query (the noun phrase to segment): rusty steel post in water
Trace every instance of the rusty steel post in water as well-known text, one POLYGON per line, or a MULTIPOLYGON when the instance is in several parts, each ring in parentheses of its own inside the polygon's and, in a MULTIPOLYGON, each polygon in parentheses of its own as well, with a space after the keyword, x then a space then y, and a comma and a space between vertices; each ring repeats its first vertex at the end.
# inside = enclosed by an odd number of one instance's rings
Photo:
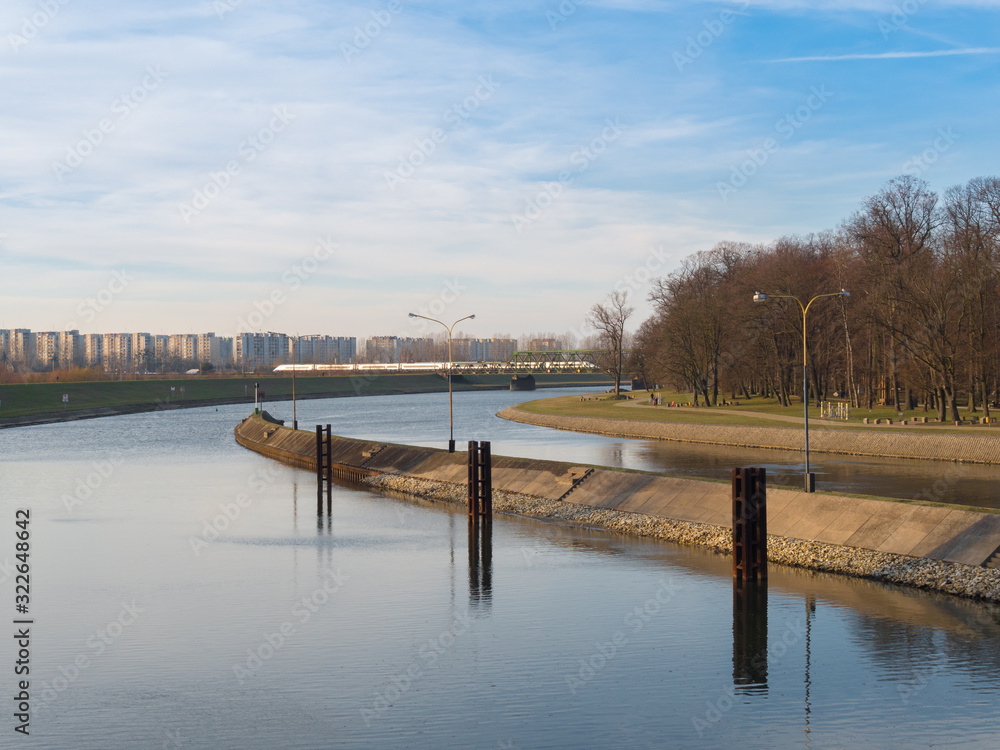
POLYGON ((767 581, 766 469, 762 468, 734 468, 732 472, 732 496, 733 518, 732 528, 733 546, 733 576, 738 581, 767 581))
POLYGON ((477 441, 468 441, 467 493, 468 513, 469 522, 474 522, 478 519, 479 509, 478 475, 479 455, 479 445, 477 441))
POLYGON ((480 446, 480 459, 479 463, 480 477, 480 499, 479 503, 480 515, 488 522, 492 522, 492 470, 491 445, 489 441, 483 441, 480 446))
POLYGON ((478 523, 481 517, 489 523, 492 519, 492 471, 490 442, 485 441, 481 443, 475 441, 468 441, 468 512, 470 522, 478 523))
POLYGON ((321 514, 322 510, 323 482, 323 460, 324 456, 323 449, 323 434, 321 425, 316 425, 316 460, 317 482, 317 506, 318 514, 321 514))
POLYGON ((325 428, 325 452, 324 456, 325 464, 325 474, 327 501, 327 515, 332 514, 332 482, 333 478, 332 445, 332 436, 331 425, 327 424, 325 428))

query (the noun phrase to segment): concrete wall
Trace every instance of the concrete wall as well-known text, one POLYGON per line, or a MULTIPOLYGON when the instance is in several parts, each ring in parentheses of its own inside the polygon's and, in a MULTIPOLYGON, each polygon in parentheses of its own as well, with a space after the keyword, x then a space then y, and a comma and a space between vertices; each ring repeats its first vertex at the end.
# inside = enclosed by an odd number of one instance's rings
MULTIPOLYGON (((768 533, 784 537, 976 565, 984 565, 1000 547, 1000 515, 939 507, 779 489, 768 489, 768 533)), ((731 489, 728 484, 660 476, 656 473, 615 471, 551 461, 493 456, 493 487, 497 490, 681 521, 731 527, 732 511, 731 489)), ((333 461, 340 467, 370 474, 398 474, 435 481, 462 484, 467 482, 467 453, 334 437, 333 461)), ((315 471, 315 433, 276 425, 255 416, 246 418, 234 431, 239 444, 275 459, 315 471)))
MULTIPOLYGON (((922 427, 870 426, 866 429, 824 429, 814 425, 810 430, 810 449, 816 452, 883 457, 957 461, 992 464, 1000 463, 1000 434, 988 434, 994 429, 983 425, 983 435, 927 433, 920 434, 922 427)), ((577 417, 528 413, 513 406, 500 412, 497 416, 514 421, 560 429, 642 439, 654 439, 753 448, 802 450, 803 436, 802 428, 689 424, 620 419, 577 417)))

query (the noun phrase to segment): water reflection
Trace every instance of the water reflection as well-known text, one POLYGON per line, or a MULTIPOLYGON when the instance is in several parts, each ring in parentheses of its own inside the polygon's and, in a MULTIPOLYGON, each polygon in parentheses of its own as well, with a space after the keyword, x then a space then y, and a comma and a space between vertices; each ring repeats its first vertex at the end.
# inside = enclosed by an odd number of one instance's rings
POLYGON ((332 512, 324 512, 323 502, 319 501, 317 507, 317 535, 320 536, 326 535, 327 536, 331 535, 332 531, 331 527, 332 523, 332 512))
POLYGON ((810 722, 812 709, 811 694, 812 681, 811 676, 811 653, 812 649, 811 628, 813 616, 816 609, 815 599, 811 594, 806 597, 805 669, 804 678, 804 730, 806 747, 811 749, 811 729, 810 722))
MULTIPOLYGON (((38 698, 85 653, 93 663, 47 705, 34 750, 161 747, 166 728, 192 746, 260 748, 631 747, 998 747, 1000 607, 772 564, 765 597, 734 599, 731 558, 702 550, 505 515, 469 538, 465 506, 336 486, 333 498, 339 532, 332 536, 332 513, 323 507, 323 533, 313 533, 314 473, 273 464, 235 444, 231 427, 246 414, 244 406, 159 414, 153 431, 147 414, 0 432, 0 517, 12 518, 15 506, 31 506, 40 590, 37 614, 47 622, 38 643, 38 698), (61 499, 114 450, 128 458, 85 504, 68 511, 61 499), (86 645, 135 596, 145 612, 101 655, 86 645), (254 501, 197 555, 189 546, 211 520, 245 493, 254 501), (566 681, 619 632, 629 641, 573 692, 566 681), (297 604, 320 588, 331 570, 343 573, 346 583, 305 618, 297 604), (666 581, 671 581, 671 602, 648 620, 625 619, 666 581), (286 621, 295 631, 241 683, 232 669, 269 650, 286 621), (388 696, 396 699, 367 723, 362 712, 388 696)), ((581 461, 611 440, 543 432, 536 454, 555 441, 568 460, 581 461)), ((503 451, 487 415, 478 421, 498 453, 503 451)), ((368 400, 368 414, 382 411, 382 401, 368 400)), ((529 449, 510 427, 509 443, 529 449)), ((360 409, 350 423, 368 426, 360 409)))
POLYGON ((492 605, 492 539, 493 529, 491 521, 469 520, 468 527, 469 587, 469 607, 474 612, 490 613, 492 605))
POLYGON ((737 692, 766 694, 768 670, 768 621, 767 600, 768 592, 766 580, 762 582, 733 580, 733 682, 737 692))

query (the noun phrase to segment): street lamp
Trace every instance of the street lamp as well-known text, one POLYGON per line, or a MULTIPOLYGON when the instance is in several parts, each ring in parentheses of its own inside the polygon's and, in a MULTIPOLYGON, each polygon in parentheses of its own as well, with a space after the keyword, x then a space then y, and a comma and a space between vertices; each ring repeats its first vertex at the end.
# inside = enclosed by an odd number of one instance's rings
POLYGON ((756 291, 753 297, 754 302, 764 302, 774 298, 785 298, 795 300, 802 311, 803 323, 802 339, 803 343, 803 396, 805 447, 805 473, 804 480, 806 493, 815 491, 815 476, 810 473, 809 452, 808 401, 807 346, 807 334, 806 321, 808 311, 814 301, 824 297, 850 297, 850 293, 842 288, 841 292, 816 295, 804 305, 796 296, 788 295, 770 295, 756 291))
POLYGON ((409 317, 414 318, 421 318, 442 325, 448 333, 448 356, 449 360, 448 367, 449 417, 450 434, 449 441, 449 453, 455 453, 455 442, 453 432, 453 409, 452 386, 452 332, 455 326, 461 321, 475 318, 474 314, 456 320, 450 327, 441 321, 421 315, 409 313, 409 317))
POLYGON ((296 344, 298 336, 296 335, 292 340, 291 346, 292 362, 292 390, 293 412, 293 430, 297 430, 296 392, 296 366, 297 362, 296 353, 296 344))

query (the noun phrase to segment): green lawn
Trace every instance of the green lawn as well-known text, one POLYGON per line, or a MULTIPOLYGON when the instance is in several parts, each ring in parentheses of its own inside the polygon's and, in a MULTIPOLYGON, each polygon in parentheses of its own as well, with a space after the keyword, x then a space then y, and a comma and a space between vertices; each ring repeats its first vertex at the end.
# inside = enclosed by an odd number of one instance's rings
MULTIPOLYGON (((582 401, 577 397, 561 397, 533 401, 519 406, 522 410, 533 413, 543 414, 675 423, 790 427, 801 426, 803 411, 801 402, 785 407, 780 406, 775 399, 754 398, 749 401, 741 400, 728 406, 700 407, 696 410, 676 409, 665 406, 654 407, 639 407, 634 404, 649 404, 649 391, 642 391, 634 394, 634 399, 618 400, 608 394, 594 394, 599 400, 582 401), (767 414, 791 418, 787 420, 769 419, 767 414), (758 417, 738 412, 752 412, 762 415, 758 417)), ((892 418, 895 425, 901 419, 891 407, 878 407, 870 411, 864 408, 853 411, 849 420, 820 419, 820 408, 810 406, 810 427, 826 429, 871 429, 861 422, 866 416, 870 420, 892 418)), ((673 401, 686 406, 691 400, 691 394, 660 390, 661 402, 668 404, 673 401)), ((929 422, 916 428, 921 432, 957 432, 948 422, 947 429, 942 429, 942 424, 929 422)), ((917 417, 935 418, 935 413, 912 410, 903 413, 902 419, 912 420, 917 417)), ((981 434, 990 428, 979 425, 970 425, 965 429, 956 430, 981 434)))
MULTIPOLYGON (((711 424, 761 425, 772 426, 779 424, 772 420, 762 419, 726 413, 724 409, 707 409, 691 412, 664 407, 650 408, 628 408, 625 401, 616 401, 602 396, 599 400, 581 401, 577 396, 563 396, 549 399, 541 399, 521 404, 518 408, 529 413, 642 421, 680 423, 711 424)), ((637 396, 637 400, 648 401, 648 395, 644 398, 637 396)))

